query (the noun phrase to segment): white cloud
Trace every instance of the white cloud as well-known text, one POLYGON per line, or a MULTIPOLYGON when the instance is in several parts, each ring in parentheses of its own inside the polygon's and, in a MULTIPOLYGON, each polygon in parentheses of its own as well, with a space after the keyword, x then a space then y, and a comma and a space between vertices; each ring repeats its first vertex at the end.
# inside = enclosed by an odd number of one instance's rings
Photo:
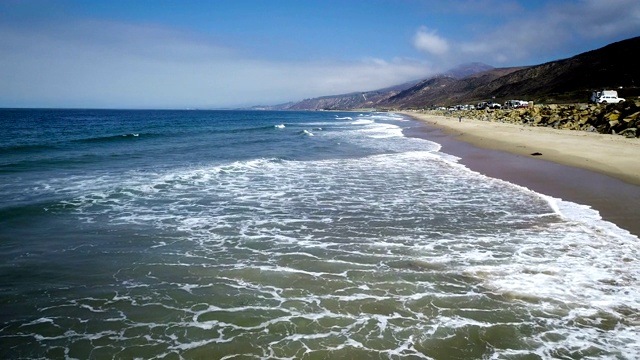
POLYGON ((413 43, 414 47, 420 51, 428 53, 439 56, 444 55, 449 51, 449 45, 447 41, 443 38, 437 35, 435 31, 431 31, 425 27, 421 27, 414 36, 413 43))
MULTIPOLYGON (((640 34, 640 3, 636 0, 573 0, 564 2, 553 2, 534 11, 512 11, 518 7, 511 0, 510 15, 505 23, 493 24, 494 18, 473 17, 473 23, 457 25, 458 34, 440 35, 443 29, 419 28, 411 39, 415 48, 430 56, 430 63, 407 59, 391 59, 369 58, 358 61, 323 60, 279 61, 247 55, 246 49, 237 49, 205 36, 156 25, 87 20, 69 21, 40 20, 23 24, 19 21, 0 21, 0 106, 151 107, 219 107, 277 103, 310 97, 375 89, 429 76, 435 73, 432 63, 443 64, 439 71, 463 62, 479 61, 498 66, 524 65, 523 61, 553 60, 562 55, 571 55, 626 38, 640 34), (453 38, 466 39, 454 43, 453 38), (463 33, 471 28, 480 30, 463 33)), ((496 0, 467 0, 465 6, 486 7, 498 4, 496 0)), ((447 11, 454 11, 456 7, 447 7, 447 11)))
POLYGON ((557 7, 552 10, 557 23, 563 23, 567 29, 573 29, 580 35, 589 38, 605 38, 611 36, 615 36, 621 33, 631 33, 637 35, 640 31, 640 3, 636 0, 611 0, 607 1, 595 0, 582 0, 577 3, 557 7))
MULTIPOLYGON (((540 61, 544 60, 548 61, 594 49, 612 42, 640 35, 640 2, 636 0, 578 0, 563 2, 553 2, 534 11, 526 11, 512 12, 507 22, 492 27, 484 26, 482 32, 466 36, 470 40, 449 44, 450 49, 445 60, 459 63, 471 59, 499 66, 508 65, 527 65, 522 61, 540 61)), ((494 0, 471 0, 464 3, 468 5, 488 4, 494 0)), ((435 35, 421 29, 421 33, 435 35)))
POLYGON ((106 22, 81 22, 43 26, 37 29, 14 29, 0 25, 0 93, 0 106, 122 107, 163 108, 196 107, 221 107, 272 104, 317 96, 375 89, 429 76, 433 73, 424 63, 403 59, 390 60, 370 59, 349 62, 318 61, 282 62, 244 56, 233 49, 219 45, 207 38, 159 27, 106 22))

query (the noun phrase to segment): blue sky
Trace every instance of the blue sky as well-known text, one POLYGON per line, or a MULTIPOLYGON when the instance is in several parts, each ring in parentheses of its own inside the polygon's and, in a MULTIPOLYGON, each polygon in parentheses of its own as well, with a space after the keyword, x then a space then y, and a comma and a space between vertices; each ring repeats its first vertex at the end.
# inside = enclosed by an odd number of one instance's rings
POLYGON ((497 67, 533 65, 568 57, 640 35, 640 0, 548 0, 527 1, 505 0, 232 0, 219 1, 159 0, 102 1, 0 0, 0 107, 157 108, 218 108, 280 103, 319 96, 371 90, 431 76, 463 63, 481 62, 497 67))

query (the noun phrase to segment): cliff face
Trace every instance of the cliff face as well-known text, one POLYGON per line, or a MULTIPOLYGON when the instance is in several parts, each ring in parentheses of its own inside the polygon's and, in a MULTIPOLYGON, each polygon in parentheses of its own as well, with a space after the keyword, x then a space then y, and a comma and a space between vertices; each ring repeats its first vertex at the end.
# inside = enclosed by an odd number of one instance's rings
POLYGON ((605 88, 618 89, 620 96, 629 98, 640 96, 640 68, 637 64, 637 55, 640 51, 640 37, 635 37, 569 58, 528 67, 489 69, 481 64, 472 64, 463 69, 457 69, 440 76, 400 86, 369 92, 330 96, 303 100, 286 108, 300 110, 313 110, 320 109, 343 110, 362 108, 389 108, 398 109, 427 108, 460 104, 473 104, 480 101, 493 100, 500 103, 512 99, 528 100, 537 103, 576 103, 588 101, 591 91, 605 88))

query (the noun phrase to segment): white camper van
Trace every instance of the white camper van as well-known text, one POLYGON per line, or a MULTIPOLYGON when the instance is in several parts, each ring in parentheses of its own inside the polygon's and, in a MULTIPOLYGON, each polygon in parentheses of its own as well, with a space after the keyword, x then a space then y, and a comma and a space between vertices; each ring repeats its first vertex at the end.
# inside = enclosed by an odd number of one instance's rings
POLYGON ((613 90, 602 90, 600 91, 596 91, 592 92, 591 98, 591 102, 596 103, 602 104, 613 103, 620 103, 626 100, 618 97, 617 91, 613 90))

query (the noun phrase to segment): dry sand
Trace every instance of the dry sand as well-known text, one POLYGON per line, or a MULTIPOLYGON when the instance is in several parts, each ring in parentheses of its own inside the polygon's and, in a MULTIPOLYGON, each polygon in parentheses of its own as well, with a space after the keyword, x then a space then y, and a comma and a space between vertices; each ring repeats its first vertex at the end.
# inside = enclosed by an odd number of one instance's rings
POLYGON ((407 135, 426 138, 442 144, 444 152, 460 157, 460 161, 471 169, 492 177, 503 179, 547 195, 590 206, 599 211, 602 217, 640 237, 640 139, 630 139, 619 136, 490 122, 463 118, 461 122, 453 118, 410 112, 406 114, 424 122, 427 126, 409 130, 407 135), (533 152, 542 154, 534 157, 533 152))
POLYGON ((471 119, 463 119, 460 123, 458 118, 454 118, 415 113, 406 113, 412 116, 444 130, 448 134, 454 135, 457 139, 480 147, 508 152, 513 154, 530 156, 534 153, 541 153, 540 158, 561 164, 585 169, 613 176, 626 182, 640 186, 640 139, 579 131, 561 130, 544 127, 536 127, 483 121, 471 119))

